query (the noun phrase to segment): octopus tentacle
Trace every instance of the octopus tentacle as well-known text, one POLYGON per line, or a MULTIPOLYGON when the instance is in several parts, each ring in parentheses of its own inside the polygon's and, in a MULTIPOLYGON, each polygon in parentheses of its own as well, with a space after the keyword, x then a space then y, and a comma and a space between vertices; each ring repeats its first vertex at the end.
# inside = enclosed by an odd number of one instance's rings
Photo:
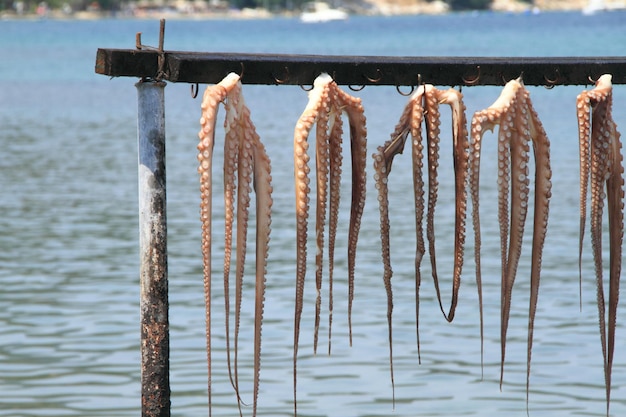
POLYGON ((587 200, 590 171, 590 126, 591 122, 590 103, 587 91, 583 91, 577 98, 576 104, 577 108, 578 131, 579 143, 580 167, 580 215, 579 238, 579 307, 582 312, 582 262, 583 244, 587 211, 587 200))
MULTIPOLYGON (((506 263, 503 267, 503 279, 502 290, 503 296, 501 308, 501 337, 503 342, 501 346, 501 365, 500 386, 503 386, 504 362, 506 350, 506 339, 511 306, 512 292, 516 276, 521 253, 523 236, 528 204, 528 161, 529 139, 527 135, 528 128, 521 101, 519 97, 519 92, 522 88, 520 84, 517 88, 515 99, 511 103, 509 111, 514 114, 507 114, 506 120, 501 122, 501 129, 508 125, 507 133, 512 133, 509 140, 510 164, 510 178, 505 179, 510 181, 510 222, 508 242, 508 253, 506 257, 506 263)), ((501 225, 507 225, 501 219, 501 225)), ((508 199, 508 195, 502 198, 508 199)))
POLYGON ((606 196, 604 189, 604 183, 609 177, 607 161, 605 155, 605 148, 604 144, 608 145, 603 134, 598 133, 601 129, 598 124, 602 123, 602 117, 606 117, 606 114, 602 114, 603 106, 596 104, 594 111, 592 123, 591 154, 591 210, 590 216, 592 245, 597 284, 597 295, 602 349, 604 361, 604 368, 607 391, 607 400, 610 393, 608 390, 610 384, 607 365, 607 349, 606 332, 605 303, 602 274, 603 267, 602 256, 602 213, 604 205, 604 200, 606 196))
POLYGON ((323 266, 324 236, 328 190, 329 162, 329 119, 331 98, 329 93, 324 99, 321 105, 321 111, 318 111, 316 127, 316 176, 317 184, 316 189, 317 193, 316 206, 316 294, 314 336, 314 354, 317 350, 319 326, 320 322, 321 300, 323 266))
POLYGON ((610 398, 611 374, 615 343, 615 334, 620 281, 624 222, 623 216, 624 204, 624 186, 621 145, 615 123, 611 122, 611 131, 610 135, 613 139, 611 146, 611 177, 606 181, 607 191, 610 251, 610 267, 608 322, 608 333, 606 366, 607 396, 607 415, 609 410, 610 398))
POLYGON ((464 253, 466 212, 467 208, 467 187, 469 172, 469 144, 467 136, 466 121, 461 93, 453 89, 443 91, 435 89, 431 86, 426 86, 425 105, 428 134, 427 134, 429 153, 429 197, 427 223, 427 232, 433 277, 437 296, 440 308, 446 320, 450 322, 454 319, 460 284, 464 253), (452 112, 453 156, 455 179, 455 233, 454 256, 453 283, 451 304, 447 314, 443 308, 436 269, 434 222, 434 216, 438 185, 437 176, 439 141, 439 115, 438 107, 440 103, 450 104, 452 112))
POLYGON ((484 326, 481 267, 480 255, 481 249, 481 238, 479 198, 480 160, 482 139, 485 131, 494 129, 496 120, 499 116, 502 110, 497 110, 492 107, 488 109, 476 112, 472 117, 471 126, 471 149, 469 161, 470 168, 469 183, 470 195, 472 203, 472 217, 475 240, 474 245, 476 280, 479 305, 480 329, 481 359, 481 373, 483 372, 484 366, 484 326))
POLYGON ((309 170, 308 162, 309 158, 307 154, 308 146, 307 138, 312 127, 316 120, 321 107, 329 93, 329 83, 333 80, 327 74, 323 74, 315 80, 314 87, 309 94, 309 101, 305 109, 297 122, 294 133, 294 163, 296 198, 296 238, 297 242, 296 265, 296 292, 294 322, 294 350, 293 357, 294 393, 294 414, 297 414, 296 386, 297 378, 297 359, 300 323, 303 305, 304 284, 306 272, 306 251, 309 206, 309 170))
MULTIPOLYGON (((255 194, 256 221, 255 304, 253 402, 253 416, 256 416, 259 389, 261 354, 261 337, 266 284, 267 262, 269 247, 271 219, 272 194, 271 177, 271 164, 264 147, 260 140, 241 92, 241 83, 238 83, 229 96, 233 95, 238 99, 233 102, 236 106, 237 119, 241 132, 240 156, 238 163, 239 171, 238 175, 239 185, 238 192, 242 190, 243 194, 239 200, 238 213, 238 240, 240 227, 243 224, 241 236, 244 240, 238 243, 237 255, 245 256, 248 213, 250 198, 251 184, 254 188, 255 194), (239 213, 243 213, 240 220, 239 213)), ((241 288, 243 272, 243 258, 240 265, 239 261, 241 278, 237 280, 241 288)), ((237 349, 235 355, 235 378, 237 378, 237 349)), ((243 289, 239 288, 240 297, 243 289)))
POLYGON ((266 284, 267 264, 270 237, 272 200, 271 196, 272 190, 271 179, 271 163, 264 147, 255 131, 251 121, 249 112, 246 108, 244 115, 247 127, 246 131, 252 133, 254 171, 253 184, 256 196, 256 268, 255 291, 255 319, 254 342, 254 383, 253 416, 256 415, 260 375, 262 326, 266 284))
MULTIPOLYGON (((505 342, 510 314, 512 293, 521 254, 525 222, 528 213, 529 185, 528 171, 529 153, 529 142, 530 142, 527 113, 520 95, 523 87, 518 83, 515 99, 511 102, 512 120, 508 121, 511 133, 510 146, 510 187, 511 201, 508 252, 506 259, 506 270, 503 283, 502 322, 501 338, 505 342)), ((505 344, 502 342, 500 386, 502 386, 504 370, 505 344)), ((501 122, 501 128, 505 128, 501 122)))
MULTIPOLYGON (((233 85, 225 102, 226 117, 224 123, 225 128, 223 177, 224 189, 225 224, 224 280, 224 296, 227 364, 230 382, 237 394, 238 399, 238 403, 241 403, 238 386, 233 375, 231 363, 230 340, 230 274, 232 251, 232 240, 233 228, 235 217, 235 197, 237 190, 236 182, 237 178, 240 140, 240 130, 237 124, 237 111, 235 103, 236 97, 232 95, 233 85)), ((240 302, 236 304, 240 309, 240 302)), ((241 415, 241 407, 239 410, 241 415)))
MULTIPOLYGON (((253 416, 256 415, 258 398, 260 374, 262 325, 266 284, 267 260, 269 248, 272 198, 271 175, 271 164, 264 147, 260 140, 241 92, 241 83, 238 83, 228 97, 234 97, 233 103, 236 108, 237 123, 240 130, 240 140, 238 166, 238 207, 237 256, 238 274, 237 283, 238 301, 237 314, 240 315, 240 310, 246 243, 251 186, 253 186, 256 196, 255 200, 256 216, 256 238, 255 293, 254 358, 253 399, 253 416)), ((237 384, 237 336, 236 332, 235 337, 235 380, 237 384)), ((240 318, 236 317, 236 323, 238 326, 240 318)))
POLYGON ((531 136, 533 140, 533 147, 535 162, 535 185, 534 218, 531 265, 531 290, 529 304, 529 318, 527 350, 527 380, 526 384, 527 406, 528 401, 532 347, 534 328, 534 320, 536 312, 543 248, 547 231, 547 226, 549 210, 549 200, 551 196, 551 179, 552 173, 550 163, 550 144, 545 131, 530 101, 528 92, 524 90, 528 110, 530 114, 529 125, 531 136))
POLYGON ((329 197, 330 201, 329 206, 329 236, 328 249, 329 291, 328 300, 329 310, 328 353, 330 356, 331 350, 332 320, 333 316, 333 281, 334 257, 340 198, 340 182, 342 170, 342 139, 343 129, 342 114, 339 108, 331 109, 332 117, 330 118, 329 149, 329 197))
POLYGON ((238 183, 237 192, 237 210, 236 217, 237 221, 236 244, 235 301, 234 359, 234 384, 238 399, 238 405, 241 406, 241 399, 239 395, 238 370, 238 345, 242 299, 244 270, 247 246, 247 235, 252 174, 252 160, 251 145, 247 140, 242 118, 242 111, 243 103, 241 97, 241 89, 238 84, 229 93, 226 107, 227 115, 227 121, 232 118, 234 122, 231 128, 235 130, 235 139, 240 143, 237 147, 237 179, 238 183))
POLYGON ((422 128, 422 123, 424 116, 424 110, 422 102, 425 91, 425 87, 420 87, 416 93, 413 100, 410 127, 412 139, 412 165, 416 234, 415 265, 415 281, 416 337, 418 356, 418 363, 421 363, 421 346, 419 332, 420 296, 421 278, 421 263, 426 250, 424 241, 423 226, 424 202, 423 157, 422 128))
POLYGON ((361 221, 365 203, 366 187, 367 132, 364 111, 360 98, 353 97, 342 90, 335 84, 333 84, 334 90, 337 95, 336 99, 347 115, 349 123, 350 132, 352 175, 352 191, 348 238, 348 320, 350 345, 352 345, 352 323, 351 316, 354 293, 354 284, 356 251, 361 221))
MULTIPOLYGON (((593 90, 581 93, 577 100, 580 142, 589 142, 589 160, 584 160, 581 154, 581 201, 586 198, 586 184, 587 178, 582 175, 590 173, 591 204, 590 217, 591 238, 597 286, 597 299, 601 340, 604 363, 607 409, 609 415, 612 367, 614 348, 617 307, 619 296, 619 284, 621 269, 621 257, 623 237, 623 212, 624 184, 620 137, 612 118, 612 91, 611 76, 607 74, 600 77, 593 90), (608 204, 610 257, 609 262, 609 291, 608 326, 606 322, 605 302, 603 284, 602 249, 602 214, 605 196, 608 204), (606 182, 606 194, 604 187, 606 182)), ((581 217, 583 216, 583 208, 581 204, 581 217)), ((581 219, 581 229, 585 225, 581 219)))
POLYGON ((502 112, 500 118, 500 128, 498 132, 498 148, 497 152, 498 158, 498 169, 497 173, 498 179, 498 218, 500 234, 501 258, 501 267, 502 295, 504 300, 507 290, 507 280, 510 224, 516 217, 513 213, 509 216, 509 205, 511 182, 511 145, 512 135, 515 133, 512 128, 515 115, 515 108, 512 102, 502 112))
POLYGON ((226 97, 229 90, 238 78, 230 75, 217 85, 206 87, 201 106, 202 114, 200 119, 201 129, 198 136, 200 140, 197 146, 198 152, 201 197, 200 214, 202 226, 202 244, 205 306, 206 310, 206 338, 208 373, 208 395, 209 415, 211 415, 212 402, 211 397, 211 376, 212 372, 211 355, 211 238, 212 202, 212 161, 214 145, 216 120, 219 105, 226 97))
POLYGON ((453 160, 455 176, 455 228, 453 288, 453 296, 451 308, 448 317, 450 321, 454 316, 454 309, 457 303, 464 256, 465 236, 467 209, 467 192, 469 176, 469 144, 465 111, 465 106, 462 100, 462 94, 458 91, 454 89, 448 89, 441 96, 440 101, 451 106, 452 113, 453 135, 453 160))
MULTIPOLYGON (((425 88, 421 85, 408 102, 390 139, 377 148, 377 153, 373 154, 375 187, 378 191, 383 268, 384 266, 383 279, 387 295, 387 312, 390 370, 393 398, 395 404, 395 390, 393 366, 393 333, 392 329, 393 295, 391 281, 393 274, 391 263, 389 231, 390 231, 388 195, 388 177, 391 171, 394 156, 403 152, 405 143, 410 132, 413 136, 414 180, 416 207, 416 222, 418 226, 418 243, 416 253, 416 297, 418 301, 420 281, 419 267, 424 251, 423 238, 421 232, 421 216, 423 212, 423 182, 421 178, 422 157, 421 152, 421 120, 423 114, 421 102, 425 88), (419 166, 419 178, 415 173, 419 166), (422 204, 416 204, 419 198, 422 204), (417 222, 418 212, 420 217, 417 222)), ((417 333, 418 355, 419 357, 419 327, 417 326, 417 333)), ((419 304, 416 304, 416 314, 419 318, 419 304)))
POLYGON ((438 169, 439 150, 440 116, 438 108, 439 104, 436 94, 433 93, 434 87, 426 84, 424 98, 424 112, 426 115, 426 136, 428 168, 428 204, 426 233, 429 243, 429 247, 432 275, 440 308, 447 321, 448 319, 441 300, 436 264, 434 221, 435 208, 438 196, 438 169))

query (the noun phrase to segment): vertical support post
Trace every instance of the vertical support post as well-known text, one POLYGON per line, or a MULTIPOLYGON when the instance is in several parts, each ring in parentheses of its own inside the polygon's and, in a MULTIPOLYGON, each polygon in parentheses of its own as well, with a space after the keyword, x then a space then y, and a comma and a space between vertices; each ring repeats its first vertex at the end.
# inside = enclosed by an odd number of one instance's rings
POLYGON ((141 358, 142 417, 170 417, 169 348, 168 288, 167 265, 166 187, 164 91, 165 82, 142 81, 136 84, 138 95, 138 163, 140 273, 141 358))

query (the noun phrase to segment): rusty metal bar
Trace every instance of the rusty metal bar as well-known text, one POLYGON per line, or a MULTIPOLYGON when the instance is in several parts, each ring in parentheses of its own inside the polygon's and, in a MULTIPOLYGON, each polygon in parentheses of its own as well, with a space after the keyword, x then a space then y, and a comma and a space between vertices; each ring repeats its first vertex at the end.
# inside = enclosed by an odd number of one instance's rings
POLYGON ((169 317, 167 262, 166 184, 165 145, 164 82, 138 82, 136 86, 138 93, 138 154, 140 277, 141 363, 142 417, 170 417, 169 354, 169 317))
POLYGON ((338 84, 359 86, 364 85, 384 85, 407 86, 416 85, 418 74, 424 83, 455 86, 494 85, 503 85, 509 80, 523 75, 525 85, 555 86, 560 85, 588 85, 604 73, 613 74, 613 84, 626 84, 626 57, 407 57, 299 55, 273 54, 217 53, 164 51, 160 53, 153 50, 98 49, 96 60, 96 73, 113 77, 126 76, 154 79, 159 75, 165 80, 172 82, 197 83, 217 83, 229 72, 242 73, 242 83, 247 84, 264 84, 311 85, 318 74, 328 72, 338 84), (159 54, 164 60, 160 69, 159 54))

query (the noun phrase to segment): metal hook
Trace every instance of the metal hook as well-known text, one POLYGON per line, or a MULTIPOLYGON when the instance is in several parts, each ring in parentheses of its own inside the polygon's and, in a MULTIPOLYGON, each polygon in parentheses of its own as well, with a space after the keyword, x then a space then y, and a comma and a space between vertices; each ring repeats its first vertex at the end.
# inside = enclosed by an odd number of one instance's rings
POLYGON ((363 73, 364 78, 371 83, 375 84, 381 81, 383 77, 383 75, 380 69, 378 67, 376 70, 378 78, 371 78, 368 76, 364 74, 363 73))
POLYGON ((594 80, 590 74, 587 78, 589 82, 593 85, 596 85, 597 84, 597 80, 594 80))
POLYGON ((245 66, 244 68, 244 63, 240 61, 240 65, 241 69, 239 76, 240 81, 243 78, 244 74, 245 66))
MULTIPOLYGON (((158 56, 157 60, 158 68, 157 72, 154 78, 155 81, 160 81, 168 75, 165 71, 165 62, 164 43, 165 23, 165 19, 160 19, 159 40, 158 47, 156 48, 142 44, 141 37, 141 32, 137 32, 135 42, 136 49, 141 50, 150 50, 158 52, 158 56)), ((145 81, 147 77, 141 79, 145 81)))
POLYGON ((544 79, 548 85, 544 86, 548 89, 551 89, 559 82, 560 78, 560 72, 558 68, 556 68, 555 71, 555 78, 553 79, 549 79, 544 73, 544 79))
POLYGON ((165 23, 165 19, 160 19, 159 41, 158 48, 159 52, 163 52, 164 48, 164 41, 165 23))
POLYGON ((165 19, 160 19, 159 40, 158 47, 156 48, 147 45, 143 45, 141 37, 142 37, 142 33, 137 31, 136 35, 135 42, 136 49, 141 50, 149 50, 156 51, 162 54, 164 51, 164 43, 165 23, 165 19))
POLYGON ((472 86, 477 85, 480 79, 481 75, 481 69, 480 64, 476 66, 477 71, 477 75, 472 78, 467 78, 464 74, 461 78, 464 84, 468 86, 472 86))
POLYGON ((414 92, 415 88, 415 86, 411 86, 411 90, 407 93, 403 93, 400 89, 400 87, 401 86, 397 85, 395 86, 398 93, 403 96, 409 96, 414 92))
POLYGON ((199 84, 197 83, 190 85, 191 89, 191 95, 192 99, 198 98, 197 97, 199 89, 199 84))
POLYGON ((521 71, 519 76, 516 78, 511 78, 511 79, 507 81, 503 74, 500 73, 500 76, 503 83, 503 85, 505 85, 509 82, 515 79, 516 80, 520 80, 521 83, 523 80, 523 71, 521 71))
POLYGON ((365 87, 365 85, 361 85, 357 87, 351 86, 353 85, 348 85, 348 88, 353 91, 357 92, 363 90, 365 87))
MULTIPOLYGON (((304 85, 300 84, 299 85, 302 90, 306 92, 309 92, 314 89, 314 83, 311 83, 310 87, 308 88, 304 87, 304 85)), ((314 80, 322 74, 324 72, 315 72, 315 77, 313 78, 314 80)), ((333 77, 331 77, 333 80, 334 82, 334 74, 333 72, 333 77)))
POLYGON ((135 47, 140 50, 145 49, 152 50, 156 50, 159 54, 157 60, 158 69, 155 78, 154 76, 155 81, 160 81, 164 78, 167 78, 167 74, 165 72, 165 54, 163 51, 163 44, 165 40, 165 19, 161 19, 159 27, 159 47, 155 48, 141 44, 141 32, 137 32, 135 36, 135 47))
POLYGON ((284 68, 284 72, 285 74, 283 78, 281 79, 277 78, 272 72, 272 76, 276 84, 280 85, 285 83, 289 80, 290 76, 289 68, 286 65, 284 68))

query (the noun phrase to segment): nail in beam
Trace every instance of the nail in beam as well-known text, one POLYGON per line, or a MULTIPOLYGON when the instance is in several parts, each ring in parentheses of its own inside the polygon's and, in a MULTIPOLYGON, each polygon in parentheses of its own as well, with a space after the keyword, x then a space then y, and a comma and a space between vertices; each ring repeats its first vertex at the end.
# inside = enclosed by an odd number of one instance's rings
POLYGON ((168 289, 167 264, 166 190, 165 147, 164 82, 137 82, 138 100, 138 162, 140 277, 141 365, 142 417, 170 417, 169 348, 168 289))

